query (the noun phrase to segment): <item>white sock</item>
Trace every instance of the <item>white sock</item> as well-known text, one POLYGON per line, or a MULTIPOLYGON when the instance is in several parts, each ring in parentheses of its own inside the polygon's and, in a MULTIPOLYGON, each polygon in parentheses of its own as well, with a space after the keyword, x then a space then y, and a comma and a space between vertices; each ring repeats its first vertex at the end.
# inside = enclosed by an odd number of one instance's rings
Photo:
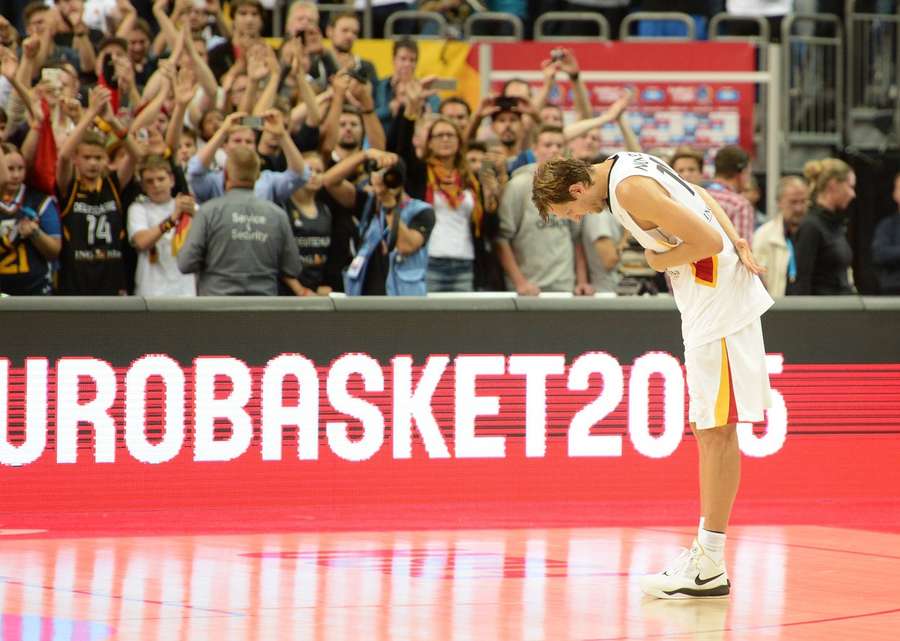
POLYGON ((717 563, 722 563, 724 556, 724 550, 726 539, 726 534, 715 532, 700 528, 698 535, 698 541, 707 555, 717 563))

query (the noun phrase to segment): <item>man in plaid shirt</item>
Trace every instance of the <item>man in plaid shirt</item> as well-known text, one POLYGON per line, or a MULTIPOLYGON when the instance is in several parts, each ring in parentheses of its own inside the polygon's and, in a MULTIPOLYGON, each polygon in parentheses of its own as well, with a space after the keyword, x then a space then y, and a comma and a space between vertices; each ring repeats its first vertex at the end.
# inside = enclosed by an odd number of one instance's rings
POLYGON ((751 171, 749 155, 738 146, 726 146, 719 150, 715 158, 715 176, 713 180, 704 185, 711 195, 721 206, 731 221, 740 237, 751 243, 755 222, 755 211, 753 206, 741 193, 750 180, 751 171))

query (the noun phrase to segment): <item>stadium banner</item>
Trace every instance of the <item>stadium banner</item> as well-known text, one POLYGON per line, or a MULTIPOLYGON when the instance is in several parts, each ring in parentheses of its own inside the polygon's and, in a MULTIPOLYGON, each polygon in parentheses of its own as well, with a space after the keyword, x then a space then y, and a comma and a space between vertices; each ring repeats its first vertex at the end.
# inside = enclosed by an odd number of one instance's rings
MULTIPOLYGON (((638 133, 642 148, 649 152, 666 153, 679 145, 688 144, 704 151, 735 143, 749 150, 754 148, 753 134, 755 86, 751 84, 723 84, 678 82, 632 83, 625 85, 585 80, 595 114, 613 103, 627 85, 636 91, 636 102, 629 112, 628 121, 634 131, 638 133)), ((499 94, 506 78, 540 70, 542 61, 550 59, 552 50, 560 46, 571 48, 577 57, 582 73, 594 71, 688 71, 707 72, 756 71, 756 49, 752 44, 709 42, 616 42, 590 43, 491 43, 491 90, 499 94)), ((550 102, 560 104, 571 120, 574 110, 571 83, 564 74, 559 74, 557 87, 550 97, 550 102)), ((624 143, 615 122, 600 129, 605 150, 620 150, 624 143)), ((542 85, 542 78, 529 80, 535 93, 542 85)), ((477 53, 474 49, 469 58, 470 64, 477 68, 477 53)))
MULTIPOLYGON (((639 501, 651 496, 678 505, 695 499, 696 448, 685 425, 687 405, 677 314, 672 310, 549 309, 514 312, 476 308, 355 310, 333 311, 254 309, 251 302, 244 309, 147 311, 17 312, 17 326, 30 329, 5 342, 0 353, 0 481, 5 489, 1 513, 33 509, 90 511, 230 506, 327 506, 497 500, 512 510, 528 501, 639 501)), ((765 422, 738 428, 747 482, 741 496, 748 501, 790 497, 802 503, 816 496, 866 496, 891 484, 892 467, 870 464, 896 450, 897 418, 900 413, 900 357, 886 349, 900 314, 810 310, 768 314, 765 325, 774 403, 765 422)))

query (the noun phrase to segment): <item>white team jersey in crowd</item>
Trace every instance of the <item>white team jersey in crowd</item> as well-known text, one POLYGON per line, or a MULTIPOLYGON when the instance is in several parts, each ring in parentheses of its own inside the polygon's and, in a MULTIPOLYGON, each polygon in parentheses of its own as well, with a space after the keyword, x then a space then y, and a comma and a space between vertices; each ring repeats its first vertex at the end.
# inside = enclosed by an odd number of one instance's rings
POLYGON ((622 207, 616 196, 616 189, 622 181, 632 176, 650 177, 661 185, 670 196, 717 230, 723 241, 723 250, 718 254, 694 263, 668 268, 668 272, 675 300, 682 317, 682 332, 686 350, 717 340, 734 333, 761 316, 774 302, 759 278, 742 265, 733 244, 694 186, 684 181, 663 161, 648 154, 627 152, 613 155, 609 178, 609 203, 612 214, 644 248, 659 252, 665 252, 679 244, 681 240, 659 228, 647 231, 640 228, 627 210, 622 207))

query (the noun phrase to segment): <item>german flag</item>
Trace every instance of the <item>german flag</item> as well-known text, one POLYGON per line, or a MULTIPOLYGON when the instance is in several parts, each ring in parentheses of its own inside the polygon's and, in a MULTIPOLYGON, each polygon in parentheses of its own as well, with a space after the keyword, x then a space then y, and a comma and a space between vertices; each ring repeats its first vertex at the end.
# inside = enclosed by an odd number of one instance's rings
POLYGON ((175 233, 172 240, 172 252, 173 256, 177 256, 187 237, 188 232, 190 228, 192 217, 186 213, 182 213, 179 218, 175 228, 175 233))

